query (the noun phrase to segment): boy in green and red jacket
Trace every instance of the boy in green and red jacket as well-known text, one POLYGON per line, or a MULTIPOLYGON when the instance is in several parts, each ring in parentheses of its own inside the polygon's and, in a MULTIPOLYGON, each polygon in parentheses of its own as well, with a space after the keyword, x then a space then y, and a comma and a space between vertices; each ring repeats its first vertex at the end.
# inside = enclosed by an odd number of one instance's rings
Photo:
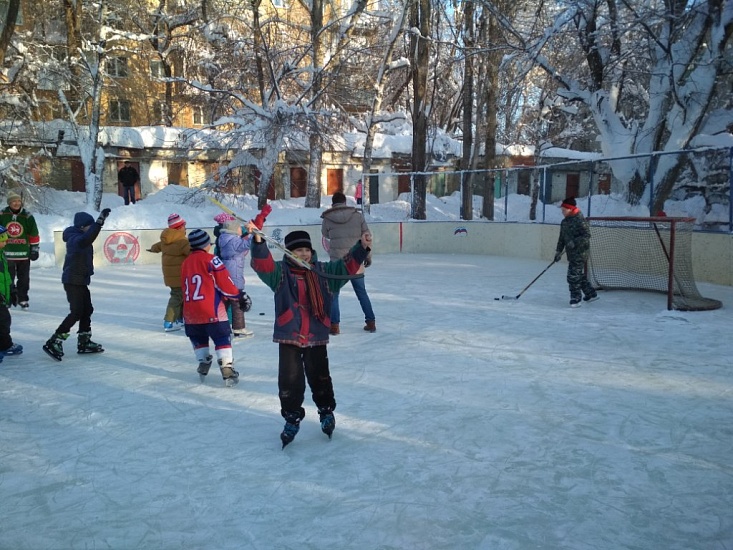
MULTIPOLYGON (((313 400, 318 409, 322 431, 330 438, 335 427, 334 410, 336 406, 327 352, 331 322, 330 318, 332 297, 349 279, 344 276, 356 274, 370 252, 372 240, 370 233, 364 233, 343 259, 327 262, 318 262, 307 231, 294 231, 285 236, 284 247, 314 268, 309 270, 287 257, 275 263, 265 241, 256 232, 251 249, 251 266, 262 281, 274 291, 275 309, 274 341, 279 343, 279 365, 278 382, 281 413, 286 422, 281 437, 283 448, 291 442, 299 431, 299 424, 306 414, 303 405, 306 382, 310 385, 313 400), (334 275, 342 278, 329 278, 323 275, 334 275)), ((246 228, 251 232, 258 227, 250 221, 246 228)))

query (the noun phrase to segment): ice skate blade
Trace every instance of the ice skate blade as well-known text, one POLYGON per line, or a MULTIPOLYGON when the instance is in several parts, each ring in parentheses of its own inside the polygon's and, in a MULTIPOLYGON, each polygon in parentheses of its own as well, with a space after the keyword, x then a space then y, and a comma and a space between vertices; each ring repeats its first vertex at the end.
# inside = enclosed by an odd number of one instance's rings
POLYGON ((87 354, 102 353, 106 350, 102 349, 98 349, 100 350, 77 350, 77 353, 80 354, 87 354))
POLYGON ((228 387, 233 387, 237 385, 238 383, 238 378, 230 378, 225 380, 225 386, 228 387))
POLYGON ((56 361, 61 362, 62 360, 63 354, 59 355, 58 355, 45 345, 43 347, 43 351, 49 355, 50 357, 56 361))

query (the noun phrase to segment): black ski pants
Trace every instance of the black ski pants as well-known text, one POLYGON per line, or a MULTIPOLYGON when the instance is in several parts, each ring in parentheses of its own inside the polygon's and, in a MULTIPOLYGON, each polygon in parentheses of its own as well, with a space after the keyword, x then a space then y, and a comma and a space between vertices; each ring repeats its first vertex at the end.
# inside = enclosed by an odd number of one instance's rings
POLYGON ((7 262, 11 281, 15 283, 19 302, 29 302, 30 272, 31 263, 29 259, 25 260, 13 260, 7 262))
POLYGON ((303 348, 294 345, 280 343, 279 348, 279 370, 278 379, 279 395, 282 416, 286 417, 287 413, 297 413, 301 419, 306 415, 302 406, 304 399, 306 380, 310 387, 314 403, 320 409, 329 407, 333 410, 336 405, 330 372, 326 345, 303 348))
POLYGON ((79 322, 79 333, 87 332, 91 332, 91 316, 94 310, 91 300, 89 287, 84 285, 63 284, 70 307, 70 312, 57 328, 56 333, 61 334, 69 333, 74 325, 79 322))
POLYGON ((0 304, 0 350, 5 350, 12 346, 13 342, 11 336, 11 316, 8 307, 4 302, 0 304))

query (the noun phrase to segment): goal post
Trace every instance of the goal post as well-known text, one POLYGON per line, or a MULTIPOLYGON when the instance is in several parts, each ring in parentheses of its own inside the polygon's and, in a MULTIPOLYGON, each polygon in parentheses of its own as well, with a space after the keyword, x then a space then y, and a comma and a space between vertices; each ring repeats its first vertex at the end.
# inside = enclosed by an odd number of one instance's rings
POLYGON ((588 217, 591 233, 591 244, 587 268, 589 280, 595 288, 606 290, 616 289, 653 291, 667 294, 667 310, 698 311, 718 309, 722 305, 720 301, 703 297, 698 290, 694 279, 692 259, 692 237, 695 218, 667 217, 588 217))

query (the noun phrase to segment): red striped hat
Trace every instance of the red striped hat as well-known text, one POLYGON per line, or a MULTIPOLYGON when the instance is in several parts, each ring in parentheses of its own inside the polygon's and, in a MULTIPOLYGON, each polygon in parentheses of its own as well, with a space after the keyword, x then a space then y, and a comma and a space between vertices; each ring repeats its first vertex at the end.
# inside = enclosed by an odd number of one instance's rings
POLYGON ((168 216, 168 227, 175 229, 185 226, 186 222, 181 216, 176 213, 174 213, 168 216))

